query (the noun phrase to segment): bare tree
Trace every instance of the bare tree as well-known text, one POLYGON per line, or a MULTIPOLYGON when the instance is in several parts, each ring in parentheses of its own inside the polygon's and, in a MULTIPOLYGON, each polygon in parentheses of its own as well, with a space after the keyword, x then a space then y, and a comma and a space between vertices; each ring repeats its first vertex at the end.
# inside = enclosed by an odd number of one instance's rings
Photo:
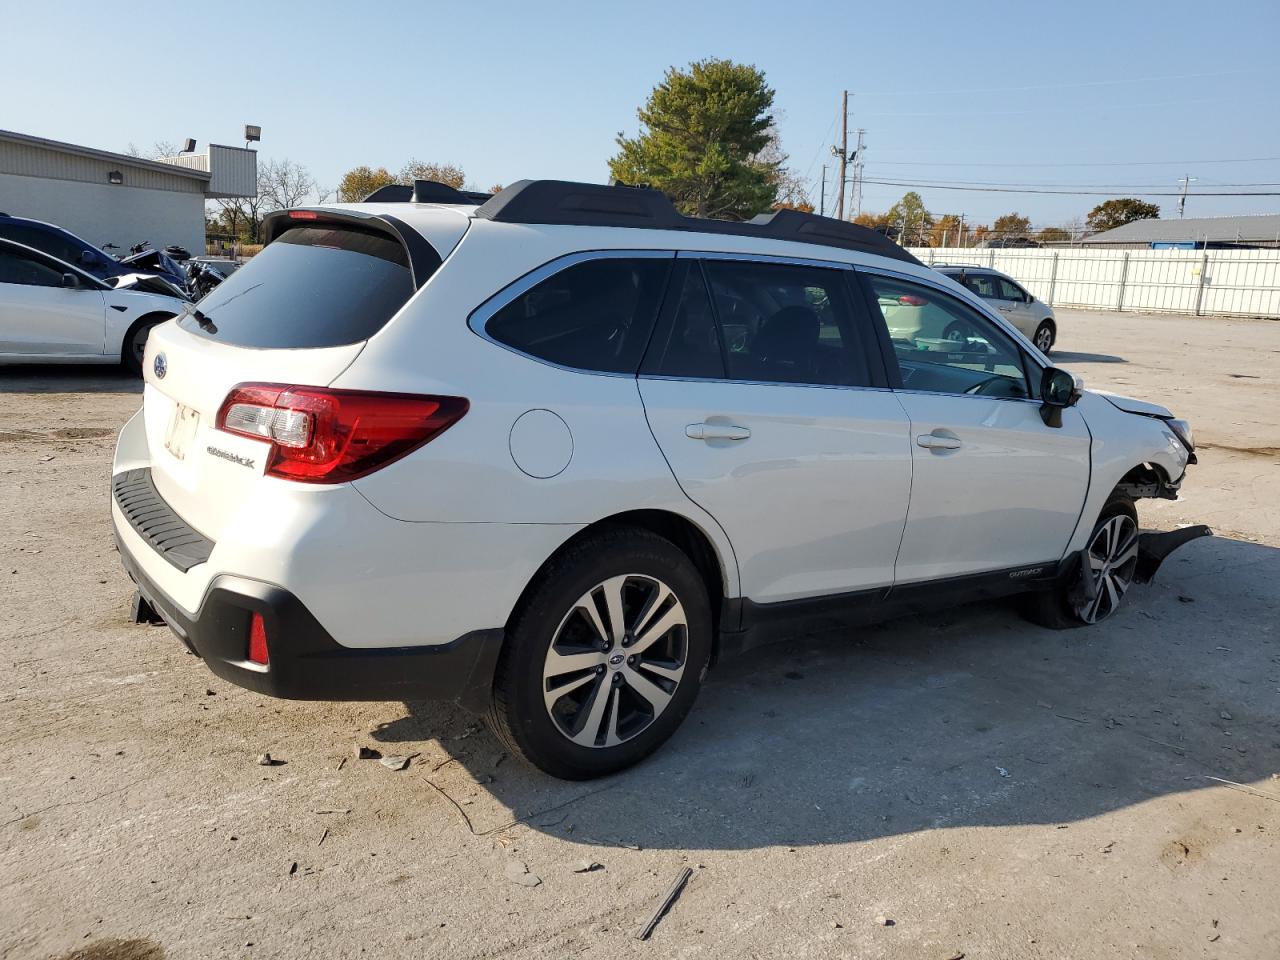
POLYGON ((129 143, 125 151, 126 155, 143 159, 155 160, 172 157, 179 154, 180 148, 175 142, 160 140, 154 142, 150 150, 144 154, 133 142, 129 143))
POLYGON ((401 171, 398 178, 399 182, 411 185, 416 179, 429 180, 445 184, 456 189, 462 189, 465 182, 465 174, 459 166, 451 163, 438 164, 411 159, 401 171))
POLYGON ((317 188, 314 180, 305 166, 286 158, 281 160, 268 160, 260 163, 258 170, 258 194, 264 204, 265 209, 283 209, 297 206, 314 193, 317 188))

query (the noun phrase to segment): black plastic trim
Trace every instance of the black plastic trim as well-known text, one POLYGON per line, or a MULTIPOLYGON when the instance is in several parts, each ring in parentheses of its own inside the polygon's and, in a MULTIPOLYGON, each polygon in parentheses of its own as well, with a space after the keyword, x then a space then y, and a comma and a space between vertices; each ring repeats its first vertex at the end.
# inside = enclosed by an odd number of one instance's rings
POLYGON ((505 633, 502 628, 472 631, 446 644, 416 647, 363 649, 340 646, 296 596, 279 586, 237 576, 217 575, 210 584, 194 617, 186 613, 147 576, 115 533, 122 563, 145 600, 192 652, 201 657, 212 672, 226 680, 259 693, 284 699, 342 701, 453 700, 472 712, 482 712, 489 707, 493 676, 505 633), (261 614, 267 634, 270 664, 265 667, 246 660, 251 614, 261 614))
POLYGON ((552 180, 521 180, 506 188, 475 210, 475 218, 506 223, 616 227, 681 231, 797 242, 872 254, 923 266, 922 262, 883 235, 859 225, 793 210, 780 210, 743 222, 686 217, 679 213, 666 195, 654 189, 552 180))
POLYGON ((737 625, 735 630, 721 630, 719 656, 729 655, 801 633, 814 633, 885 621, 907 614, 939 609, 1021 593, 1055 588, 1069 571, 1070 560, 1052 561, 942 579, 771 603, 758 603, 747 598, 726 599, 720 622, 737 625))
POLYGON ((171 509, 156 490, 149 467, 121 472, 112 478, 112 490, 115 501, 133 529, 169 563, 182 572, 207 561, 215 545, 213 541, 189 525, 171 509))

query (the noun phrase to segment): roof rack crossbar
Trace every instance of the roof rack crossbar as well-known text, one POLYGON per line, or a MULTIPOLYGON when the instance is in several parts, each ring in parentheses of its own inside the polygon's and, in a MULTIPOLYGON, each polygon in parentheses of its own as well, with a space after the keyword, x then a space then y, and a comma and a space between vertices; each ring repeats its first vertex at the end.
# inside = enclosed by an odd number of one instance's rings
POLYGON ((654 189, 622 185, 604 185, 552 180, 522 180, 509 186, 478 208, 475 217, 505 223, 622 227, 683 231, 755 237, 820 245, 862 252, 922 265, 917 258, 880 233, 860 225, 788 209, 763 214, 747 222, 739 222, 689 217, 680 214, 667 196, 654 189))

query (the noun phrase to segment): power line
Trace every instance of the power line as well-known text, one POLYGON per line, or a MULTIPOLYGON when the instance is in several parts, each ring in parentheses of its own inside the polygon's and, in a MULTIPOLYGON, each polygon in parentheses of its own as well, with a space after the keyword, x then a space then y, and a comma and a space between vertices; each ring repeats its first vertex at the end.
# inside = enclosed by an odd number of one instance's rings
MULTIPOLYGON (((869 184, 927 189, 935 189, 974 192, 1095 196, 1103 196, 1116 192, 1113 190, 1079 190, 1037 189, 1006 186, 968 186, 952 184, 873 179, 867 178, 863 182, 869 184)), ((1250 196, 1263 197, 1280 196, 1280 192, 1256 191, 1243 192, 1227 191, 1206 191, 1193 194, 1198 197, 1227 197, 1250 196)), ((1140 191, 1142 196, 1180 196, 1182 191, 1140 191)))
POLYGON ((1269 162, 1280 161, 1280 156, 1246 158, 1187 160, 1147 161, 1115 161, 1048 163, 1021 163, 970 161, 875 161, 875 165, 912 166, 940 166, 1023 167, 1054 168, 1063 167, 1144 166, 1166 166, 1170 165, 1269 162))
POLYGON ((1012 87, 965 88, 956 89, 897 91, 876 91, 859 94, 863 96, 898 96, 951 95, 965 93, 1004 93, 1008 92, 1074 88, 1083 88, 1140 83, 1168 80, 1185 80, 1256 74, 1264 71, 1256 69, 1193 74, 1183 73, 1179 74, 1118 79, 1042 84, 1012 87))
MULTIPOLYGON (((1061 189, 1094 189, 1107 191, 1124 190, 1162 189, 1170 185, 1166 182, 1154 183, 1031 183, 981 180, 977 181, 929 178, 925 181, 931 185, 942 186, 948 185, 967 186, 1019 187, 1061 189)), ((1224 183, 1205 181, 1215 187, 1249 188, 1266 187, 1280 187, 1280 182, 1256 182, 1224 183)))

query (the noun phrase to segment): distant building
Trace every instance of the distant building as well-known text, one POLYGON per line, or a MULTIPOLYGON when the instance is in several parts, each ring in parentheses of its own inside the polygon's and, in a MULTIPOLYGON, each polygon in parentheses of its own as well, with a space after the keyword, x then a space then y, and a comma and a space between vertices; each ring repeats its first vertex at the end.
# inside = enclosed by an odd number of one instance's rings
POLYGON ((0 130, 0 212, 56 224, 96 245, 115 244, 122 251, 144 239, 159 247, 177 243, 196 254, 205 251, 205 201, 214 198, 256 196, 257 187, 257 153, 249 149, 211 144, 204 151, 156 161, 0 130))
POLYGON ((1200 218, 1139 220, 1086 238, 1079 243, 1084 246, 1103 246, 1111 249, 1280 248, 1280 214, 1200 218))

